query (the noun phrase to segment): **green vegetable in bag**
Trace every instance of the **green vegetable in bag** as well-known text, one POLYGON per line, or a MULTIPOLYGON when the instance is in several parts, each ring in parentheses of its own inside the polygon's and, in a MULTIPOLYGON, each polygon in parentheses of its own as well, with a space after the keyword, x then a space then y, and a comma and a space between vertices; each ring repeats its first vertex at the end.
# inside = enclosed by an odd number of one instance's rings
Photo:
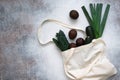
POLYGON ((110 5, 108 4, 102 17, 102 10, 103 4, 101 3, 97 3, 99 4, 90 4, 90 9, 91 17, 89 14, 85 7, 86 6, 82 6, 82 9, 86 17, 88 22, 91 27, 92 29, 93 27, 93 31, 95 38, 96 39, 102 36, 104 30, 108 15, 110 7, 110 5))
POLYGON ((56 35, 57 39, 53 38, 53 42, 55 43, 58 48, 60 48, 61 51, 65 51, 65 50, 69 49, 69 43, 63 31, 61 29, 58 34, 57 32, 56 35))

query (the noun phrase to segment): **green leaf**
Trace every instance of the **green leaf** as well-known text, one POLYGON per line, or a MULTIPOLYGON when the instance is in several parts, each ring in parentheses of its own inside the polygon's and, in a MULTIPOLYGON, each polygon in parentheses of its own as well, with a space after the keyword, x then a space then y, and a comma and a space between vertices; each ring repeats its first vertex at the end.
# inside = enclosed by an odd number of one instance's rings
POLYGON ((105 10, 103 18, 101 24, 100 32, 100 36, 102 36, 105 26, 107 19, 110 7, 110 5, 108 4, 105 10))
POLYGON ((92 17, 93 22, 95 18, 95 9, 93 5, 94 4, 90 4, 90 11, 92 15, 91 14, 92 17))
POLYGON ((101 24, 100 26, 101 20, 102 8, 103 5, 101 4, 97 4, 97 9, 96 7, 97 10, 96 11, 97 15, 96 22, 97 20, 96 24, 97 32, 99 32, 99 33, 98 33, 100 37, 100 33, 101 24))
POLYGON ((98 32, 98 34, 99 37, 99 33, 98 30, 99 32, 99 18, 100 18, 99 14, 100 8, 99 4, 97 4, 96 9, 96 18, 94 23, 95 23, 96 28, 96 32, 98 32))
POLYGON ((95 35, 98 35, 98 31, 96 27, 96 23, 97 19, 96 9, 95 4, 93 7, 93 4, 90 4, 90 10, 92 18, 92 22, 93 22, 91 26, 92 27, 94 32, 95 38, 98 37, 95 35))
POLYGON ((98 5, 92 4, 91 3, 89 7, 90 7, 91 18, 85 7, 83 5, 82 9, 89 23, 89 24, 93 29, 93 31, 95 38, 98 38, 102 36, 103 32, 106 22, 109 10, 110 6, 111 5, 107 5, 103 18, 102 17, 102 10, 103 4, 101 3, 96 4, 98 5))
POLYGON ((87 11, 85 7, 83 6, 82 5, 82 9, 87 19, 89 24, 92 25, 92 20, 87 11))
MULTIPOLYGON (((100 32, 101 24, 100 26, 101 21, 102 11, 103 4, 99 4, 99 8, 98 15, 98 28, 99 32, 100 32)), ((101 33, 99 33, 99 34, 100 34, 101 33)))

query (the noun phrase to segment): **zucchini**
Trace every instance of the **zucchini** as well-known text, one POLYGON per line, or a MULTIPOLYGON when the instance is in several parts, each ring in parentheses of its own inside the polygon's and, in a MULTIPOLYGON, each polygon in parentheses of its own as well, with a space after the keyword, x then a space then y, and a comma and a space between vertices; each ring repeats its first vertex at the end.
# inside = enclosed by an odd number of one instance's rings
POLYGON ((92 27, 91 26, 87 26, 89 27, 86 27, 86 35, 91 37, 93 40, 95 38, 94 33, 92 32, 94 32, 92 27))
POLYGON ((92 40, 93 39, 89 36, 87 36, 85 40, 85 44, 89 44, 92 40))

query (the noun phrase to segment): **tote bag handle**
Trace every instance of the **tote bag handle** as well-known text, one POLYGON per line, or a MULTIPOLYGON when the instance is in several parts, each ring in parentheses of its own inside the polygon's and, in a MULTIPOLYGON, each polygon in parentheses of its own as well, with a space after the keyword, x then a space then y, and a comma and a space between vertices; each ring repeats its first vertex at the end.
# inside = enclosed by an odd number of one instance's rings
POLYGON ((49 22, 55 23, 62 26, 63 27, 65 27, 71 29, 75 29, 81 32, 82 33, 84 38, 86 37, 86 34, 84 30, 83 32, 83 30, 73 26, 69 25, 57 20, 53 19, 47 19, 43 21, 38 29, 38 34, 37 32, 38 36, 38 41, 39 39, 40 44, 49 44, 47 43, 53 42, 52 39, 46 42, 42 41, 41 38, 41 33, 40 33, 42 29, 43 25, 49 22))

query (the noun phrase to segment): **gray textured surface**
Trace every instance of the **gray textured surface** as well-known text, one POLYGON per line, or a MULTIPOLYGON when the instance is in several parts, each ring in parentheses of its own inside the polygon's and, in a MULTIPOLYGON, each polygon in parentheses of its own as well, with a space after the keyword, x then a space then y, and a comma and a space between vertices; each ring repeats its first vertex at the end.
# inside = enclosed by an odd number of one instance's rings
MULTIPOLYGON (((62 63, 60 54, 57 54, 45 51, 44 47, 48 48, 45 46, 41 46, 38 41, 37 38, 36 33, 40 22, 49 16, 51 18, 55 18, 59 19, 60 17, 63 22, 66 18, 64 15, 64 11, 69 12, 65 10, 70 6, 75 5, 75 9, 77 7, 81 8, 77 4, 82 2, 82 0, 71 0, 67 1, 63 0, 0 0, 0 80, 68 80, 63 71, 62 63), (63 17, 61 18, 63 14, 64 18, 63 17), (60 12, 55 12, 58 11, 60 12)), ((119 43, 120 37, 120 0, 105 0, 107 1, 101 0, 94 0, 88 1, 86 0, 86 3, 93 2, 97 2, 110 3, 111 5, 111 10, 108 22, 109 22, 107 28, 106 26, 105 32, 103 38, 106 41, 107 45, 107 52, 110 54, 107 54, 110 61, 114 64, 118 71, 117 75, 116 75, 109 79, 110 80, 120 80, 120 41, 119 43)), ((48 45, 51 46, 53 45, 48 45)))

